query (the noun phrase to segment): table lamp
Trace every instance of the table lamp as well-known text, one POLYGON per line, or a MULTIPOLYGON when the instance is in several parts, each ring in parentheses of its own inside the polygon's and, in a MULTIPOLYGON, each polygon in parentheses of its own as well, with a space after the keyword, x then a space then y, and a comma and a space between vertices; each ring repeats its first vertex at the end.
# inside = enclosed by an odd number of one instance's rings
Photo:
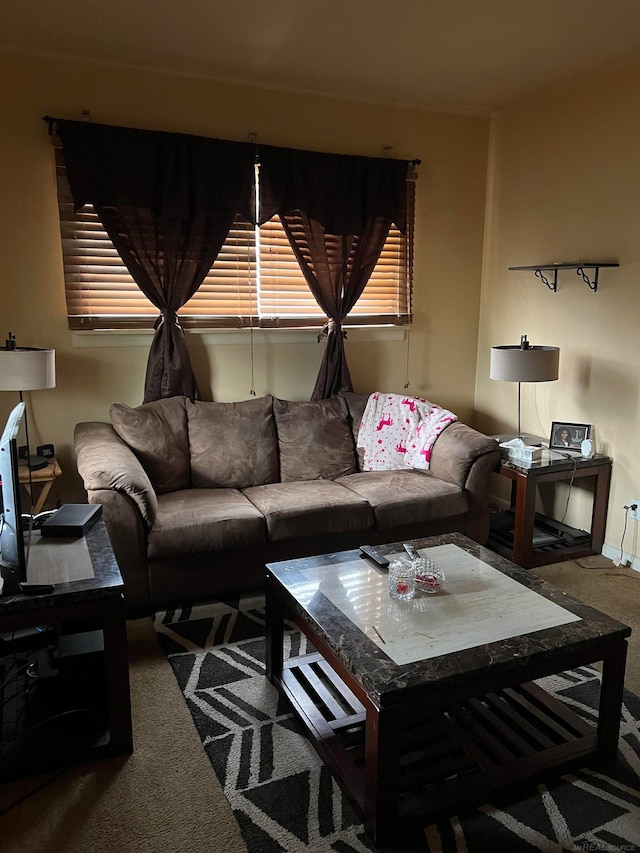
POLYGON ((558 380, 559 348, 544 346, 532 346, 527 339, 527 335, 523 335, 519 346, 515 345, 497 346, 491 348, 490 378, 499 381, 518 382, 518 401, 517 405, 518 437, 522 439, 521 426, 521 382, 542 382, 558 380))
MULTIPOLYGON (((23 399, 23 392, 27 391, 51 388, 55 387, 55 349, 17 347, 14 335, 10 332, 4 348, 0 348, 0 391, 18 391, 21 403, 23 399)), ((46 466, 48 460, 43 457, 29 454, 27 462, 30 470, 36 470, 46 466)), ((27 414, 25 408, 25 431, 28 455, 30 449, 27 414)))

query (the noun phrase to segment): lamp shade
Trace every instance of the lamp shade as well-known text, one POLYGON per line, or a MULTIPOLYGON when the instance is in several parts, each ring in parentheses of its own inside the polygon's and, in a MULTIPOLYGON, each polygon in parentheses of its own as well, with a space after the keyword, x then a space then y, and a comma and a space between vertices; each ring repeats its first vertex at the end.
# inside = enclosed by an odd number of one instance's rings
POLYGON ((541 382, 557 380, 559 365, 559 347, 531 346, 525 349, 518 345, 508 346, 496 346, 491 348, 490 373, 490 378, 495 380, 517 382, 541 382))
POLYGON ((55 350, 40 348, 21 348, 8 349, 0 348, 0 391, 27 391, 51 388, 55 387, 55 350))

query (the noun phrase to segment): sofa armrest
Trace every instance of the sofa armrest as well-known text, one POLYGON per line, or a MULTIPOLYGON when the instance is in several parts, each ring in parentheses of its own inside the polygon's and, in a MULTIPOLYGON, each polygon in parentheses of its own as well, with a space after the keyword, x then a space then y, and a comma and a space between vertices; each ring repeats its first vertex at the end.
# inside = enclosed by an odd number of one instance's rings
POLYGON ((139 608, 147 609, 151 601, 148 566, 146 528, 137 507, 126 493, 110 489, 95 489, 88 493, 89 504, 102 504, 103 511, 102 515, 119 569, 124 582, 125 603, 128 611, 139 608))
POLYGON ((460 422, 455 422, 446 427, 434 443, 432 450, 430 462, 430 471, 435 477, 463 488, 467 488, 467 481, 473 464, 478 458, 488 454, 495 454, 495 466, 499 457, 499 447, 497 441, 483 434, 460 422))
POLYGON ((125 602, 128 610, 149 607, 150 597, 147 551, 147 534, 155 519, 157 511, 157 497, 145 472, 136 456, 107 423, 87 422, 76 425, 74 436, 77 467, 82 478, 91 504, 102 504, 104 521, 125 586, 125 602))
POLYGON ((475 541, 484 544, 489 535, 489 489, 491 473, 495 471, 499 463, 500 453, 497 441, 459 422, 454 422, 445 429, 433 445, 430 466, 431 473, 438 478, 459 486, 465 490, 468 501, 468 509, 464 533, 475 541))
POLYGON ((110 424, 97 422, 77 423, 74 433, 74 442, 77 467, 89 496, 95 491, 112 490, 128 496, 137 509, 147 530, 153 526, 158 508, 157 497, 149 479, 140 462, 132 451, 113 429, 110 424))

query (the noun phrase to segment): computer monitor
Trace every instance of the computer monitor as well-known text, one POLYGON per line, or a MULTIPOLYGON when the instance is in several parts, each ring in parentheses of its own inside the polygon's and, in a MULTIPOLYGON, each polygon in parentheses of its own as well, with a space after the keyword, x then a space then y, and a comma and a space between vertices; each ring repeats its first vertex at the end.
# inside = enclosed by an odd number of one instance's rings
POLYGON ((0 575, 3 580, 2 595, 12 595, 20 592, 19 583, 26 581, 28 546, 25 541, 21 508, 18 453, 18 435, 24 413, 25 405, 22 401, 10 413, 0 440, 0 475, 2 494, 2 515, 0 521, 0 575))

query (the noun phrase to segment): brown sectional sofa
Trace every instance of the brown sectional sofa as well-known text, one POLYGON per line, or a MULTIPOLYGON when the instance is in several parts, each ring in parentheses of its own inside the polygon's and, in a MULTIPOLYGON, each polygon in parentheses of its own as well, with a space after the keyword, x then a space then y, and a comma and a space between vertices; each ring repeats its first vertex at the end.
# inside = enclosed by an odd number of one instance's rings
POLYGON ((356 437, 368 395, 344 394, 320 402, 296 403, 268 396, 235 403, 210 403, 177 396, 133 408, 114 403, 111 409, 111 423, 78 423, 75 432, 76 459, 90 503, 103 503, 103 517, 124 579, 126 604, 130 610, 259 587, 263 584, 265 562, 460 530, 482 544, 489 529, 488 484, 499 457, 497 443, 458 421, 448 426, 434 443, 429 470, 361 471, 356 437))

